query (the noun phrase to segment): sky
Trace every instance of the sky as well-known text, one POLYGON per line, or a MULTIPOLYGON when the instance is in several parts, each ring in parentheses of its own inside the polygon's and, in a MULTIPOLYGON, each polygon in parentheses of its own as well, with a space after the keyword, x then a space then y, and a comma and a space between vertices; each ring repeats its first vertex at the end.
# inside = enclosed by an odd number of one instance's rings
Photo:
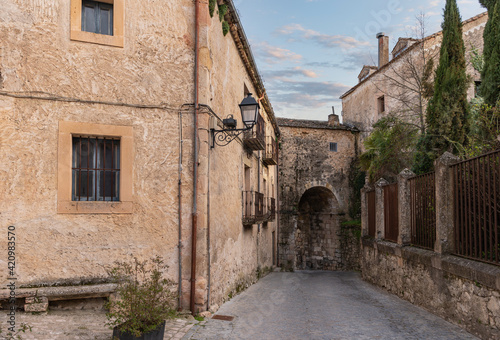
MULTIPOLYGON (((358 75, 364 65, 376 65, 378 58, 376 33, 383 32, 390 37, 390 52, 400 37, 416 37, 415 30, 418 16, 423 13, 426 19, 425 29, 428 36, 440 30, 446 0, 233 0, 248 38, 268 95, 275 112, 276 116, 300 119, 325 120, 335 106, 335 113, 341 115, 342 106, 339 97, 358 82, 358 75)), ((478 0, 457 0, 463 21, 485 11, 480 5, 478 0)))

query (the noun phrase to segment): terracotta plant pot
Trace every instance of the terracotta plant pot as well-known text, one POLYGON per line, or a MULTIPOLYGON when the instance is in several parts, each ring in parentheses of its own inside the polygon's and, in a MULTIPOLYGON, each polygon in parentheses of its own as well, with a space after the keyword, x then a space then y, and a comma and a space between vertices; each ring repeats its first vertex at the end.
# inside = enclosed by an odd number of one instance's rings
POLYGON ((163 340, 164 338, 165 329, 165 325, 165 321, 154 330, 148 333, 142 334, 141 336, 137 337, 131 334, 126 332, 124 333, 120 332, 119 327, 114 327, 113 332, 113 340, 117 339, 122 340, 163 340))

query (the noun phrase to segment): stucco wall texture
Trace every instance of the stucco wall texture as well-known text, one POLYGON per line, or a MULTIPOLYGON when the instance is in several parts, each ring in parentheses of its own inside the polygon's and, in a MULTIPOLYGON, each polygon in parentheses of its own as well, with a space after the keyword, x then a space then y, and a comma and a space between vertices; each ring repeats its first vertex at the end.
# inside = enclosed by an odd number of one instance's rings
MULTIPOLYGON (((160 2, 150 1, 127 1, 125 7, 124 48, 114 47, 70 40, 70 1, 29 0, 3 0, 0 17, 0 91, 45 98, 45 100, 0 95, 0 225, 5 229, 10 225, 16 226, 17 246, 16 273, 19 285, 77 284, 106 281, 106 269, 116 260, 125 260, 133 256, 143 259, 156 255, 162 255, 169 266, 168 275, 178 282, 178 222, 179 218, 178 183, 180 152, 182 145, 182 202, 181 207, 183 307, 188 308, 191 255, 191 221, 193 198, 193 109, 182 104, 194 103, 194 2, 186 0, 160 2), (133 127, 133 212, 129 214, 57 214, 58 124, 62 121, 128 126, 133 127), (107 103, 78 102, 74 99, 107 103)), ((274 221, 266 227, 242 228, 242 194, 244 161, 251 165, 255 185, 265 177, 276 179, 276 166, 263 169, 259 159, 260 153, 254 151, 247 160, 240 140, 227 146, 210 149, 209 114, 203 110, 199 117, 199 152, 200 180, 198 184, 198 228, 197 303, 199 309, 207 309, 208 260, 207 227, 211 228, 211 304, 220 304, 241 281, 249 283, 255 280, 257 268, 272 266, 271 233, 276 229, 274 221)), ((231 35, 223 36, 218 18, 211 19, 204 9, 201 14, 200 55, 200 103, 211 106, 220 118, 233 114, 239 119, 238 105, 243 98, 244 86, 256 93, 231 35)), ((6 282, 6 270, 0 270, 0 282, 6 282)), ((1 242, 1 251, 6 254, 7 240, 1 242)), ((0 266, 7 267, 6 258, 0 258, 0 266)))

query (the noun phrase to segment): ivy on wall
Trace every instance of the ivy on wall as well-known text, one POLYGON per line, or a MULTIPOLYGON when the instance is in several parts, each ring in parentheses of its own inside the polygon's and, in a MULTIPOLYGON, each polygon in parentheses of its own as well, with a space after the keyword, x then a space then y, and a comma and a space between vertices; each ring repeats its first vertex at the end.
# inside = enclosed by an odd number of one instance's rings
POLYGON ((228 11, 228 6, 222 2, 220 5, 217 1, 218 0, 209 0, 209 12, 211 17, 213 17, 215 13, 215 9, 217 4, 219 20, 222 24, 222 30, 224 37, 228 33, 230 28, 228 23, 224 18, 228 11))

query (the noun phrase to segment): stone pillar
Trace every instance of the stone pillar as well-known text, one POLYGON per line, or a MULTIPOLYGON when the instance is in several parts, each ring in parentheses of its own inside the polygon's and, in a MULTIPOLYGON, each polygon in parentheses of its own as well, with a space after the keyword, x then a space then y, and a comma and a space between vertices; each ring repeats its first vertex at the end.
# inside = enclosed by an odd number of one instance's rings
POLYGON ((361 236, 363 237, 368 236, 369 232, 368 221, 368 201, 367 192, 373 190, 373 186, 367 182, 366 182, 364 187, 361 190, 361 236))
POLYGON ((454 251, 454 210, 453 187, 453 174, 450 165, 451 165, 461 160, 447 151, 442 156, 435 161, 435 179, 436 201, 436 242, 434 248, 434 252, 441 254, 449 253, 454 251))
POLYGON ((406 245, 411 243, 411 198, 410 183, 409 179, 415 175, 412 171, 408 169, 404 169, 398 176, 398 197, 399 201, 398 208, 399 229, 398 244, 401 245, 406 245))
POLYGON ((384 179, 382 178, 377 181, 375 185, 376 205, 376 240, 380 240, 385 238, 385 233, 384 212, 384 191, 383 186, 390 184, 384 179))

